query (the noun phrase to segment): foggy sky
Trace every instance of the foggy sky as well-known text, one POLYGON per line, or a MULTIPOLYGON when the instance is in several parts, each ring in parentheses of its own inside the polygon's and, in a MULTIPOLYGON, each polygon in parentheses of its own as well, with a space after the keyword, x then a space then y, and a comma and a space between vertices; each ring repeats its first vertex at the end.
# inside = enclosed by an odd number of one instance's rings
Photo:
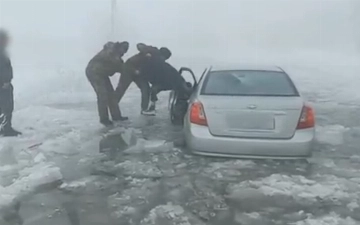
MULTIPOLYGON (((237 0, 118 0, 115 40, 127 40, 132 44, 131 52, 135 52, 134 45, 139 42, 143 42, 159 46, 169 46, 176 55, 184 57, 190 55, 217 55, 221 57, 225 55, 235 55, 241 52, 255 50, 273 52, 292 52, 302 50, 309 50, 330 51, 348 53, 358 52, 360 39, 357 31, 360 19, 356 13, 360 5, 356 0, 237 0)), ((11 32, 13 39, 13 55, 22 63, 28 63, 30 59, 40 64, 60 63, 65 64, 84 61, 100 50, 105 41, 110 40, 110 0, 0 0, 0 26, 6 28, 11 32)))

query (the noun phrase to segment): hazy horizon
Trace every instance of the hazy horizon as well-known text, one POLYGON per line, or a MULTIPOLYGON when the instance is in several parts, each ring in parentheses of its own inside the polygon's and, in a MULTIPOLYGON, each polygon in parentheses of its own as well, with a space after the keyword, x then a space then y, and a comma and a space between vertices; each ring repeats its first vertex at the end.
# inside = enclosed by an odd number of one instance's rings
MULTIPOLYGON (((131 48, 127 58, 135 51, 134 45, 139 42, 143 42, 159 46, 168 46, 173 52, 175 57, 206 57, 213 58, 216 53, 218 58, 233 57, 246 53, 252 54, 257 51, 271 54, 284 53, 295 53, 300 51, 335 52, 343 54, 357 54, 360 50, 360 38, 356 29, 360 23, 360 17, 356 15, 356 9, 360 4, 354 0, 334 1, 315 1, 301 0, 297 1, 281 0, 265 1, 261 0, 221 1, 206 0, 190 1, 153 0, 149 1, 141 0, 118 0, 115 35, 114 40, 125 40, 131 42, 131 48)), ((83 63, 99 50, 107 40, 111 40, 110 33, 110 12, 111 1, 101 1, 97 0, 87 1, 78 0, 70 1, 48 0, 0 0, 0 26, 8 29, 13 38, 12 52, 14 59, 19 59, 14 63, 25 64, 31 63, 44 64, 71 64, 75 62, 83 63)))

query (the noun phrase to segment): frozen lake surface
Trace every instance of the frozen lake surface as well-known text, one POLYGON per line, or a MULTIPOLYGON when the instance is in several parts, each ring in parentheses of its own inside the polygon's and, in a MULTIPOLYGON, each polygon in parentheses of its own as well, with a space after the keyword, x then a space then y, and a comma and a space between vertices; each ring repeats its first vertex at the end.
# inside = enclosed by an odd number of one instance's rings
POLYGON ((124 114, 130 116, 130 121, 119 124, 109 131, 98 124, 93 93, 81 71, 60 71, 65 78, 49 78, 48 82, 61 82, 70 76, 76 83, 83 83, 83 89, 65 85, 55 90, 50 87, 36 90, 32 97, 22 93, 17 94, 18 106, 14 116, 14 125, 25 133, 21 138, 0 138, 0 212, 5 215, 0 224, 20 224, 21 219, 25 225, 113 225, 166 225, 237 224, 252 225, 283 224, 306 225, 345 225, 360 224, 360 119, 360 99, 359 82, 360 66, 337 63, 332 65, 292 65, 285 68, 294 78, 304 96, 314 105, 317 115, 317 141, 313 156, 310 160, 295 161, 219 159, 193 156, 175 145, 180 139, 180 128, 170 125, 166 107, 167 93, 161 94, 158 115, 154 117, 142 117, 139 112, 140 92, 133 86, 120 106, 124 114))

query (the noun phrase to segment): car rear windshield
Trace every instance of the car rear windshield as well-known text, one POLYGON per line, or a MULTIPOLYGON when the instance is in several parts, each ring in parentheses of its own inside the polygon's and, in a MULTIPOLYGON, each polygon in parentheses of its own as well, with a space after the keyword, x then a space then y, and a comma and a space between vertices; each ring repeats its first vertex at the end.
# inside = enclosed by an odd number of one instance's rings
POLYGON ((250 71, 238 70, 236 71, 215 71, 211 72, 207 76, 201 91, 201 95, 223 95, 246 96, 300 96, 294 85, 286 73, 282 72, 270 71, 250 71))

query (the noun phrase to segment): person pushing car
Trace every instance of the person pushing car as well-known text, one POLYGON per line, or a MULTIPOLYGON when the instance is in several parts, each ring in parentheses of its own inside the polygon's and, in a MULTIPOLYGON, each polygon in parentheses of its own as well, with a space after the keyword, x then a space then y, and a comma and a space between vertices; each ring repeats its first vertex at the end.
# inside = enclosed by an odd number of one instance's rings
POLYGON ((158 101, 157 94, 162 91, 166 91, 173 90, 177 92, 181 96, 185 98, 191 95, 192 89, 191 84, 188 83, 181 75, 179 71, 167 62, 162 62, 153 57, 149 57, 142 63, 140 68, 141 74, 148 82, 152 85, 150 91, 150 103, 148 108, 146 111, 146 115, 155 115, 156 102, 158 101))
POLYGON ((138 53, 127 60, 124 65, 124 71, 121 75, 119 80, 118 85, 115 91, 117 101, 120 102, 126 91, 132 82, 133 82, 137 85, 141 92, 141 113, 147 116, 149 107, 149 102, 151 90, 148 78, 146 75, 146 71, 142 71, 142 67, 148 60, 150 57, 152 63, 163 63, 171 57, 171 52, 167 47, 158 48, 140 43, 141 44, 137 44, 138 53))
POLYGON ((113 121, 121 121, 129 119, 122 116, 115 94, 113 87, 109 78, 111 76, 118 72, 123 73, 123 63, 122 56, 127 52, 129 47, 129 43, 124 41, 125 42, 109 42, 105 44, 102 50, 91 59, 86 68, 86 75, 94 90, 96 94, 97 98, 97 105, 100 122, 101 123, 106 126, 112 125, 113 123, 109 118, 109 110, 113 121))

